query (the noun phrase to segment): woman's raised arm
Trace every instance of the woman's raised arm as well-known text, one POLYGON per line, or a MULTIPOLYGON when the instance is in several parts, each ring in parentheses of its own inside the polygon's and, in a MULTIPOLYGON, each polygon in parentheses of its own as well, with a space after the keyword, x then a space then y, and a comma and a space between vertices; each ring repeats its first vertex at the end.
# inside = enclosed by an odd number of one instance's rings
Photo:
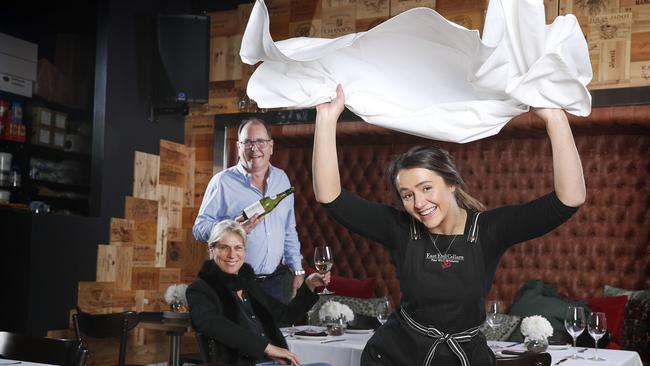
POLYGON ((338 119, 344 108, 345 97, 341 85, 337 85, 337 97, 330 102, 318 105, 315 126, 312 163, 313 185, 316 200, 321 203, 329 203, 338 197, 341 192, 341 187, 336 145, 336 124, 338 119))
POLYGON ((551 142, 553 159, 554 185, 555 190, 558 197, 566 206, 577 207, 581 205, 585 202, 586 194, 586 190, 583 170, 580 159, 566 114, 562 109, 532 109, 533 113, 542 119, 546 124, 547 132, 551 142))

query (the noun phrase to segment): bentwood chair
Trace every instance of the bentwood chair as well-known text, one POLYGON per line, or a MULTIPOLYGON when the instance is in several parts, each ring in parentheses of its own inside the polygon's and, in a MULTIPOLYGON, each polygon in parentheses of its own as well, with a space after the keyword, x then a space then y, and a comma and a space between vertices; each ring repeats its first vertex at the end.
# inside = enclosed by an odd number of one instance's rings
POLYGON ((83 343, 85 337, 98 338, 115 338, 119 337, 120 342, 119 347, 118 362, 118 366, 125 366, 127 339, 128 332, 138 324, 140 319, 137 313, 133 311, 128 311, 119 313, 103 314, 92 314, 84 312, 77 308, 77 313, 73 315, 73 320, 76 334, 79 341, 83 343))
POLYGON ((516 357, 501 358, 497 358, 496 366, 550 366, 551 362, 551 357, 549 353, 526 353, 516 357))
POLYGON ((22 361, 64 366, 85 366, 86 361, 87 351, 78 340, 66 340, 46 338, 6 332, 0 332, 0 358, 22 361))

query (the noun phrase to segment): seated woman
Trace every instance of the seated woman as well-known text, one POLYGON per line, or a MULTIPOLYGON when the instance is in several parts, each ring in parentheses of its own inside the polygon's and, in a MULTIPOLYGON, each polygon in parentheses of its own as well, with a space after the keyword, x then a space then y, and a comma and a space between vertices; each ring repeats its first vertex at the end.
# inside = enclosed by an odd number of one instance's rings
POLYGON ((218 358, 227 365, 264 365, 285 364, 300 365, 296 355, 288 351, 286 342, 276 323, 282 322, 291 324, 302 318, 318 299, 314 292, 315 288, 327 285, 330 280, 330 274, 321 275, 317 273, 310 275, 299 289, 294 299, 286 305, 267 295, 255 281, 253 269, 244 262, 246 251, 246 232, 240 224, 232 220, 224 220, 214 226, 208 242, 211 259, 204 263, 195 281, 188 287, 186 295, 194 328, 204 336, 216 340, 218 351, 218 358))

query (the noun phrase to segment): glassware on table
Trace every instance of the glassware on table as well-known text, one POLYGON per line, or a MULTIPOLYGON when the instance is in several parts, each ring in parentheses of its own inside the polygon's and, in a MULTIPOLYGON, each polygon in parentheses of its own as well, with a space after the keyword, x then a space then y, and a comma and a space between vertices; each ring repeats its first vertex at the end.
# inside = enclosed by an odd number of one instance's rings
MULTIPOLYGON (((314 248, 314 264, 317 271, 321 274, 325 274, 330 271, 333 264, 333 257, 331 249, 329 246, 323 246, 314 248)), ((319 293, 319 295, 330 295, 335 293, 330 291, 325 286, 324 290, 319 293)))
POLYGON ((576 345, 577 337, 585 330, 586 326, 586 321, 584 309, 583 307, 579 307, 569 306, 565 315, 564 324, 565 328, 573 340, 573 346, 574 350, 573 354, 568 358, 573 359, 583 359, 583 357, 578 356, 577 351, 576 345))
MULTIPOLYGON (((490 328, 494 331, 500 326, 501 326, 505 319, 504 315, 505 309, 504 303, 500 300, 488 300, 486 303, 486 322, 490 328)), ((491 348, 501 348, 501 346, 497 345, 492 345, 491 348)))
POLYGON ((389 300, 387 297, 383 297, 383 299, 377 306, 377 313, 376 317, 377 319, 382 325, 385 324, 391 312, 391 305, 389 300))
POLYGON ((595 361, 605 361, 605 359, 598 357, 597 350, 598 346, 597 344, 599 339, 602 338, 607 330, 607 324, 606 317, 605 313, 599 312, 593 312, 590 316, 587 328, 589 333, 595 342, 595 347, 594 356, 588 360, 595 361))

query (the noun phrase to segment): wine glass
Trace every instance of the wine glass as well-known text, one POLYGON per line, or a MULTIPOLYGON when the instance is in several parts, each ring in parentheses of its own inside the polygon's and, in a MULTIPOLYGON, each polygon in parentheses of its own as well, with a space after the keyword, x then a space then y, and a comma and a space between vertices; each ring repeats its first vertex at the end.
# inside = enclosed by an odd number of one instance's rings
POLYGON ((571 336, 573 340, 574 353, 568 358, 573 359, 583 359, 583 357, 578 356, 577 351, 576 345, 577 337, 585 330, 586 324, 586 320, 584 311, 584 307, 580 307, 568 306, 564 321, 564 325, 566 330, 571 336))
POLYGON ((377 313, 376 317, 377 319, 382 325, 386 323, 391 312, 391 305, 389 300, 387 297, 383 297, 383 299, 377 306, 377 313))
MULTIPOLYGON (((325 245, 321 247, 316 247, 314 250, 314 262, 316 270, 321 274, 325 274, 330 271, 333 264, 333 259, 332 252, 330 247, 325 245)), ((323 291, 318 294, 320 295, 330 295, 335 293, 330 291, 325 287, 323 291)))
POLYGON ((593 312, 589 318, 588 327, 588 332, 595 341, 595 349, 594 356, 588 360, 595 361, 605 361, 605 359, 598 357, 597 350, 598 345, 597 344, 599 339, 604 336, 604 335, 607 330, 607 326, 606 317, 605 313, 599 312, 593 312))
MULTIPOLYGON (((504 317, 503 315, 505 307, 503 302, 500 300, 489 300, 486 304, 486 322, 493 331, 497 329, 504 321, 504 317)), ((494 344, 496 345, 492 345, 492 348, 501 348, 501 346, 494 344)))

